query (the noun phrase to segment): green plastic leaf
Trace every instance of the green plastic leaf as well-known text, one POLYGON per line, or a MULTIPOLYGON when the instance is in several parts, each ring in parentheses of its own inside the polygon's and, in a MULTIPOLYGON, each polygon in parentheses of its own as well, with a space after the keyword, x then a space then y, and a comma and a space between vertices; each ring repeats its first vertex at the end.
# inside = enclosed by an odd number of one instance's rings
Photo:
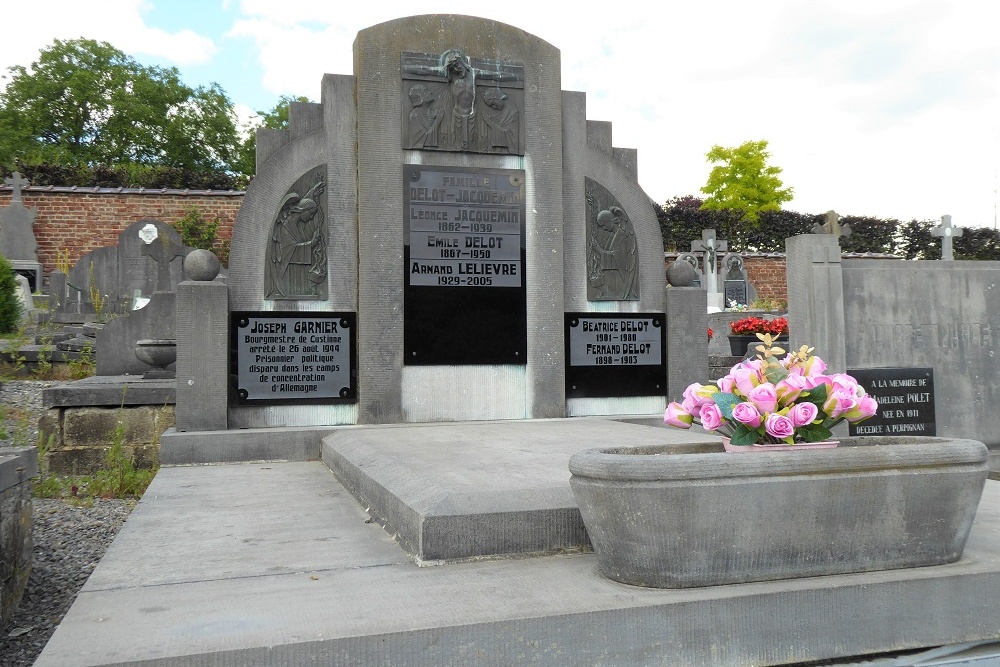
POLYGON ((757 443, 759 435, 757 431, 741 423, 734 431, 731 441, 731 445, 744 446, 748 446, 757 443))
POLYGON ((808 442, 819 442, 827 440, 832 437, 832 431, 821 424, 811 424, 799 428, 798 432, 801 436, 803 441, 808 442))
POLYGON ((776 385, 777 384, 788 376, 788 370, 777 364, 768 365, 765 375, 769 382, 776 385))
POLYGON ((713 395, 713 399, 724 419, 732 421, 733 417, 733 407, 743 401, 740 397, 733 393, 727 392, 718 392, 713 395))
POLYGON ((806 401, 814 404, 821 408, 827 399, 827 385, 820 385, 806 392, 803 392, 802 396, 806 401))

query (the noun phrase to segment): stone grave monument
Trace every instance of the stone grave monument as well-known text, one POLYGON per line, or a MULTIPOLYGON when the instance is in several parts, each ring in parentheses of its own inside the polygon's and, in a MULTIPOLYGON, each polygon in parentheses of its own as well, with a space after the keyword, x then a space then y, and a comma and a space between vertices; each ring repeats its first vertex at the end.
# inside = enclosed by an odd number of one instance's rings
POLYGON ((716 239, 715 229, 707 229, 702 231, 702 240, 691 241, 691 253, 699 252, 703 253, 702 266, 703 264, 704 287, 707 292, 708 307, 722 311, 726 305, 724 293, 720 291, 718 283, 719 263, 718 253, 728 249, 727 241, 716 239))
POLYGON ((611 124, 587 119, 585 94, 561 90, 559 50, 522 30, 493 21, 452 15, 429 15, 381 24, 359 32, 354 48, 354 75, 325 75, 319 104, 292 103, 288 129, 258 131, 257 169, 234 226, 228 284, 186 282, 178 311, 178 423, 181 428, 236 428, 540 418, 601 414, 660 414, 667 396, 704 374, 701 357, 688 351, 704 344, 705 292, 696 288, 665 289, 661 236, 651 201, 638 185, 636 151, 613 146, 611 124), (222 335, 229 354, 204 354, 222 335), (206 385, 226 401, 205 404, 206 385))
POLYGON ((11 178, 5 179, 4 183, 12 188, 12 199, 10 205, 0 210, 0 253, 10 261, 15 271, 27 278, 32 291, 37 291, 41 288, 42 276, 42 268, 37 256, 37 244, 33 231, 33 226, 37 213, 37 209, 24 207, 21 194, 22 187, 28 185, 28 181, 22 178, 19 172, 14 172, 11 178))

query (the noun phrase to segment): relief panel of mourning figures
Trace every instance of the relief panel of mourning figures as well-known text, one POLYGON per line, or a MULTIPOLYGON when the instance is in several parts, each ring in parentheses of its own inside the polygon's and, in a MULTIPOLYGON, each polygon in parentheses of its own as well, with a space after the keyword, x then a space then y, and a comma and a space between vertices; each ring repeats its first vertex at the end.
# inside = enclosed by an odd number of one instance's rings
POLYGON ((322 165, 309 171, 297 180, 282 199, 268 239, 265 273, 265 299, 311 300, 327 300, 327 224, 325 210, 326 167, 322 165))
POLYGON ((402 143, 404 149, 452 151, 494 154, 523 155, 524 119, 524 65, 466 56, 460 49, 450 49, 441 54, 402 52, 402 143))
POLYGON ((585 185, 587 208, 587 299, 591 301, 624 300, 639 300, 637 242, 632 223, 618 201, 603 186, 586 177, 585 185))

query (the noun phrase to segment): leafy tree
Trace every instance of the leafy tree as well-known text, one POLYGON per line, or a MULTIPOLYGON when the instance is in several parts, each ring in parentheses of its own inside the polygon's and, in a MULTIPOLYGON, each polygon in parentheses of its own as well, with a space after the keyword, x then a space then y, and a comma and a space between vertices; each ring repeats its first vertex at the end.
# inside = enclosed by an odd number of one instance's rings
POLYGON ((30 67, 16 66, 9 68, 9 84, 0 94, 0 165, 10 168, 17 163, 62 165, 71 167, 124 164, 157 165, 200 171, 229 171, 239 149, 236 117, 229 99, 219 85, 191 88, 181 82, 177 68, 145 67, 110 44, 81 38, 67 41, 55 40, 30 67))
POLYGON ((700 191, 708 195, 701 207, 705 210, 731 210, 737 212, 752 225, 756 225, 762 212, 780 210, 781 204, 792 199, 793 189, 782 187, 783 183, 778 177, 782 170, 778 167, 768 165, 767 140, 745 142, 737 148, 726 148, 716 145, 705 155, 710 163, 720 163, 712 168, 707 183, 700 191))
POLYGON ((248 178, 252 178, 256 171, 256 129, 288 129, 289 105, 294 102, 308 103, 312 101, 303 96, 294 97, 290 96, 281 96, 275 106, 269 111, 256 111, 257 116, 243 128, 246 136, 240 147, 236 170, 242 175, 248 178))

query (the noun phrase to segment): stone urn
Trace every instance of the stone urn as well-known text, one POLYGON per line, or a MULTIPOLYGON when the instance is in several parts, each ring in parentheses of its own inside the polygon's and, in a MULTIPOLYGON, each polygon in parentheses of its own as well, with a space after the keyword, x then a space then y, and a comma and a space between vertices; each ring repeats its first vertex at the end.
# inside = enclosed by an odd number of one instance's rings
POLYGON ((836 449, 725 454, 722 444, 606 448, 581 451, 570 457, 571 486, 603 575, 623 583, 647 587, 684 588, 936 565, 954 562, 961 557, 988 474, 986 445, 974 440, 925 437, 844 438, 836 449))
POLYGON ((175 377, 175 373, 166 369, 176 361, 176 340, 162 339, 143 339, 137 341, 135 352, 137 359, 150 366, 151 370, 144 372, 143 379, 171 379, 175 377))

